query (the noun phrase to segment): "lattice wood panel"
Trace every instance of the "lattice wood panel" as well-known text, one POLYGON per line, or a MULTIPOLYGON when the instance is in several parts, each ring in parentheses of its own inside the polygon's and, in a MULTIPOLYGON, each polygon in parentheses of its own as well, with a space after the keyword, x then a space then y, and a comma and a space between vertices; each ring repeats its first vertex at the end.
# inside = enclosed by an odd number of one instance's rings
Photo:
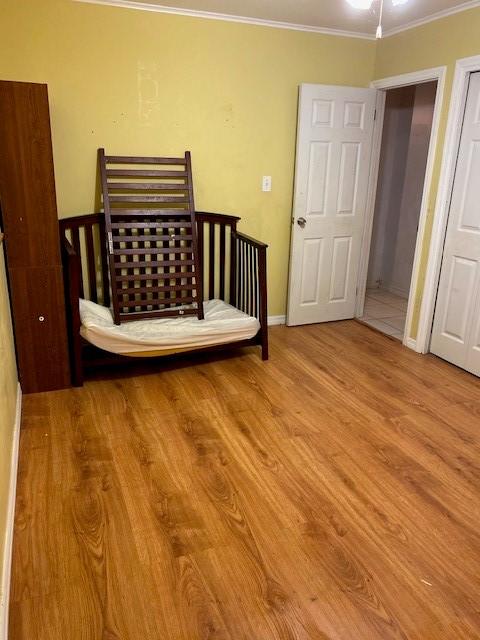
POLYGON ((124 321, 166 316, 194 315, 203 320, 202 287, 197 242, 190 152, 185 152, 184 158, 108 156, 99 148, 99 159, 108 249, 114 320, 117 325, 124 321))

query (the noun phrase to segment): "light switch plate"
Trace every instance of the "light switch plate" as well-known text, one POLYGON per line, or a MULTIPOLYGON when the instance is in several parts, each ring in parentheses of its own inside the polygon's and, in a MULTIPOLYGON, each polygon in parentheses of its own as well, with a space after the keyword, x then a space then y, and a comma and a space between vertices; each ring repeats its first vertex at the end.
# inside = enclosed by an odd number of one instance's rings
POLYGON ((263 176, 262 181, 262 191, 265 192, 270 192, 272 188, 272 180, 271 176, 263 176))

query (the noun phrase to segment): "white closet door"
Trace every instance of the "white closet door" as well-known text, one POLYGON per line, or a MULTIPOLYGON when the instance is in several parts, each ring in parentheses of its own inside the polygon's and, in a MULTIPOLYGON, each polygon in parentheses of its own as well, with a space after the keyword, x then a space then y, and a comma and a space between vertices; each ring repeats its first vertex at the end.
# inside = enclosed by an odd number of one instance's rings
POLYGON ((297 142, 296 169, 290 268, 288 313, 287 324, 294 325, 352 318, 355 310, 356 289, 370 169, 376 91, 372 89, 303 84, 300 91, 297 142))
POLYGON ((480 72, 471 74, 452 194, 443 260, 432 334, 431 352, 475 374, 480 376, 480 72))

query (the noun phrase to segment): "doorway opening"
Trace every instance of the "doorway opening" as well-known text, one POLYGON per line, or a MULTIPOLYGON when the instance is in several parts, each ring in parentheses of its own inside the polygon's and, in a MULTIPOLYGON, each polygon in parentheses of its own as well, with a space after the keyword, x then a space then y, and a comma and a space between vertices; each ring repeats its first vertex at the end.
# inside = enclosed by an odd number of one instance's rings
POLYGON ((437 92, 437 80, 385 90, 385 105, 380 152, 380 160, 368 265, 366 293, 363 314, 359 320, 386 334, 403 341, 411 286, 419 223, 437 92))

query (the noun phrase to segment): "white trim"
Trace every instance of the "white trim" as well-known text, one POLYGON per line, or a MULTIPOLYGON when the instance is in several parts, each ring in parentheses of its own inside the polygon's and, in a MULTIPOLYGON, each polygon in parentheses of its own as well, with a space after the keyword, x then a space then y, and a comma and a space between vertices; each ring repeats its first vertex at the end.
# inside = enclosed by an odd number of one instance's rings
POLYGON ((412 338, 406 338, 404 341, 404 345, 411 349, 415 351, 417 351, 417 347, 416 340, 415 340, 412 338))
POLYGON ((437 67, 425 69, 390 77, 375 80, 371 82, 371 87, 384 90, 428 82, 435 80, 440 81, 444 77, 446 70, 446 65, 437 67))
POLYGON ((397 286, 393 284, 387 284, 382 287, 382 289, 402 298, 408 299, 409 294, 409 290, 408 289, 406 290, 402 287, 397 286))
MULTIPOLYGON (((437 87, 431 133, 420 212, 411 282, 403 344, 411 349, 414 342, 416 351, 421 351, 423 344, 418 335, 415 341, 410 340, 411 327, 416 293, 418 284, 419 270, 428 211, 428 202, 430 193, 443 100, 446 71, 447 67, 443 66, 376 80, 370 85, 383 92, 388 89, 422 83, 437 80, 437 87)), ((377 181, 378 177, 378 161, 381 145, 381 134, 383 126, 384 107, 376 117, 374 136, 374 148, 372 152, 372 170, 370 178, 369 195, 365 223, 365 229, 362 250, 362 261, 359 273, 357 306, 356 311, 357 317, 361 316, 365 294, 368 265, 368 260, 370 253, 377 181)), ((423 323, 422 311, 420 319, 423 323)))
POLYGON ((362 245, 357 282, 357 292, 355 312, 355 317, 359 318, 363 316, 365 297, 366 293, 371 239, 373 228, 373 224, 377 186, 378 179, 381 144, 386 95, 384 91, 377 91, 377 95, 375 115, 375 122, 373 132, 369 179, 367 190, 367 197, 365 213, 365 221, 362 239, 362 245), (378 125, 382 122, 382 126, 378 125))
POLYGON ((233 15, 206 11, 186 9, 143 2, 135 2, 131 0, 73 0, 79 2, 125 8, 184 16, 254 25, 268 27, 315 33, 332 36, 375 40, 374 34, 329 28, 311 25, 307 25, 271 20, 237 15, 233 15))
MULTIPOLYGON (((373 40, 377 39, 373 33, 359 32, 279 21, 213 12, 161 5, 145 2, 135 2, 131 0, 73 0, 78 2, 134 9, 146 11, 225 21, 299 31, 311 32, 325 35, 373 40)), ((440 11, 391 29, 387 29, 384 33, 384 38, 392 36, 397 34, 464 11, 480 7, 480 0, 470 0, 457 6, 440 11)))
POLYGON ((480 7, 480 0, 470 0, 454 7, 439 11, 422 18, 412 21, 400 26, 389 29, 384 32, 384 37, 388 37, 429 23, 464 11, 480 7))
POLYGON ((13 435, 10 469, 9 494, 8 499, 5 542, 4 546, 2 575, 0 587, 0 640, 7 640, 8 636, 8 621, 12 554, 13 544, 14 521, 17 478, 21 415, 22 399, 22 391, 19 383, 17 387, 16 411, 13 435))
POLYGON ((453 182, 467 92, 469 76, 473 72, 480 71, 480 55, 458 60, 456 64, 451 96, 445 139, 442 156, 442 165, 437 193, 425 280, 417 338, 417 350, 422 353, 426 353, 429 349, 436 297, 439 282, 440 270, 443 254, 444 241, 447 228, 451 194, 453 182))
POLYGON ((286 320, 286 316, 284 315, 278 315, 276 316, 268 316, 267 321, 268 326, 281 325, 285 324, 286 320))
MULTIPOLYGON (((409 338, 411 338, 411 332, 415 300, 419 283, 419 272, 425 236, 426 224, 428 217, 428 206, 431 189, 432 180, 440 122, 442 113, 445 81, 446 71, 446 67, 440 67, 432 71, 437 75, 431 78, 438 80, 432 124, 431 134, 424 180, 424 186, 422 196, 414 257, 406 319, 404 344, 409 347, 409 338)), ((415 342, 415 350, 420 352, 421 342, 419 339, 417 330, 417 336, 415 342)), ((420 315, 419 322, 422 321, 420 310, 420 315)))

